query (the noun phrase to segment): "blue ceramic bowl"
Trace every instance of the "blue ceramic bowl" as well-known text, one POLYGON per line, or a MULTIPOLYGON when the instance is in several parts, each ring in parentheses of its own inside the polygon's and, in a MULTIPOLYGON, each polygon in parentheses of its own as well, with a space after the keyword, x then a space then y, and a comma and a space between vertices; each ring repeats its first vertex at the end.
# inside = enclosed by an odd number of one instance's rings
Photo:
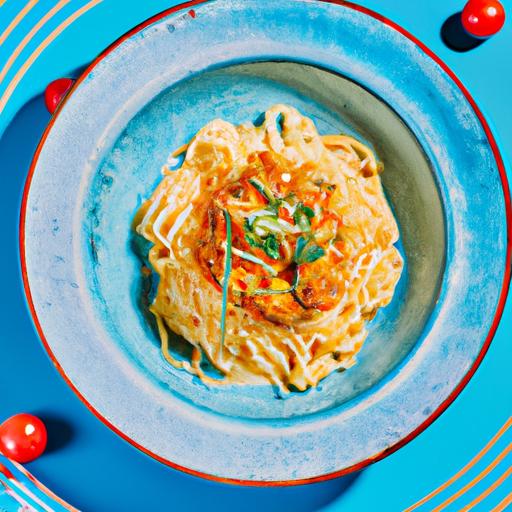
MULTIPOLYGON (((264 9, 258 1, 218 1, 166 12, 131 32, 94 62, 76 84, 44 136, 27 183, 22 220, 22 259, 28 296, 41 337, 62 374, 94 412, 125 439, 161 461, 196 474, 229 481, 289 483, 325 478, 357 469, 399 447, 438 416, 473 373, 491 339, 503 305, 507 276, 507 213, 510 205, 503 167, 491 133, 469 95, 449 70, 401 28, 355 5, 291 0, 277 0, 264 9), (233 386, 210 390, 190 374, 169 366, 160 355, 159 341, 144 299, 149 285, 141 276, 139 255, 146 250, 129 228, 135 211, 160 180, 160 169, 172 149, 184 144, 205 122, 218 117, 237 123, 254 119, 274 103, 289 103, 314 120, 321 133, 350 132, 372 145, 385 165, 384 187, 399 223, 406 267, 393 300, 369 325, 370 334, 353 369, 326 377, 316 389, 278 400, 270 387, 233 386)), ((174 349, 178 355, 184 349, 176 339, 174 349)))

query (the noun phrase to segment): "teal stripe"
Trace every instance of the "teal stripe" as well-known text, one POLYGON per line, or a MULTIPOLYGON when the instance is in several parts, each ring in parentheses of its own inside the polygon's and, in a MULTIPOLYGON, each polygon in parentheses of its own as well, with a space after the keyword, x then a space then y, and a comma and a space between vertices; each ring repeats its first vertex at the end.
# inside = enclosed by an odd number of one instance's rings
POLYGON ((221 355, 224 346, 225 338, 225 329, 227 309, 227 305, 229 285, 229 278, 231 273, 232 261, 232 243, 231 218, 227 210, 224 210, 224 215, 226 223, 226 250, 225 267, 223 280, 222 301, 221 324, 221 355))

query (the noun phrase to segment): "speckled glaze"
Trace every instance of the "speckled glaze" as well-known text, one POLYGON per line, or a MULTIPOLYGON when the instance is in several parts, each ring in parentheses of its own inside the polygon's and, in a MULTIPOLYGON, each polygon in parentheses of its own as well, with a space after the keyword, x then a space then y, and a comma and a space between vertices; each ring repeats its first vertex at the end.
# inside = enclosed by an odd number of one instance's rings
POLYGON ((417 431, 445 402, 480 356, 495 315, 505 275, 507 228, 504 195, 497 164, 482 125, 458 86, 424 51, 393 28, 352 7, 320 2, 277 0, 264 9, 259 1, 216 1, 169 14, 137 31, 97 62, 78 83, 54 122, 36 159, 24 211, 22 238, 28 286, 40 330, 55 361, 92 409, 124 437, 162 461, 209 477, 256 482, 295 481, 318 477, 362 465, 417 431), (290 103, 313 118, 321 132, 347 131, 372 143, 385 165, 384 185, 400 225, 406 268, 392 304, 377 315, 356 367, 326 378, 318 389, 277 400, 270 387, 236 387, 209 389, 188 374, 170 367, 162 360, 141 291, 149 284, 141 280, 139 254, 145 250, 129 230, 134 211, 159 180, 160 168, 171 149, 184 143, 206 122, 218 116, 235 123, 251 119, 276 102, 290 103))
MULTIPOLYGON (((103 324, 116 331, 115 337, 133 360, 158 385, 217 413, 246 418, 289 418, 329 409, 361 394, 385 376, 405 356, 421 335, 437 295, 443 263, 445 235, 441 204, 436 185, 427 160, 411 133, 397 116, 377 98, 353 83, 329 72, 295 63, 267 63, 234 66, 205 73, 172 87, 153 100, 131 120, 103 161, 94 177, 86 199, 84 260, 86 273, 93 288, 94 304, 103 324), (206 388, 198 379, 167 364, 160 355, 159 343, 152 316, 148 311, 148 292, 152 284, 140 274, 141 263, 134 255, 145 256, 148 245, 130 230, 130 222, 141 201, 150 195, 160 177, 159 170, 172 147, 178 147, 211 119, 224 118, 236 123, 255 119, 274 103, 289 103, 312 116, 321 133, 349 132, 376 142, 378 154, 386 164, 386 190, 403 225, 403 253, 408 263, 392 304, 381 312, 372 323, 370 338, 359 355, 359 364, 348 372, 333 374, 318 387, 305 393, 293 393, 281 401, 270 386, 206 388), (427 206, 432 209, 429 217, 416 215, 427 206), (329 102, 325 93, 336 89, 335 99, 329 102), (211 102, 211 90, 219 101, 211 102), (127 322, 126 311, 133 312, 127 322), (126 271, 118 272, 120 263, 126 271)), ((175 342, 174 357, 190 356, 190 347, 175 342)))

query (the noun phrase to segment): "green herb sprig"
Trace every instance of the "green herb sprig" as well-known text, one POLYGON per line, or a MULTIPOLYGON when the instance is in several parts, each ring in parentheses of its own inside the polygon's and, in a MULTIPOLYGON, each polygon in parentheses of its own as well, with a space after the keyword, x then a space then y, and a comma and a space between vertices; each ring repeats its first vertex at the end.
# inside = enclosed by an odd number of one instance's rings
POLYGON ((220 324, 221 330, 221 341, 220 348, 221 360, 222 358, 222 353, 225 341, 226 327, 227 306, 229 286, 229 279, 232 267, 232 240, 231 217, 227 210, 223 210, 226 224, 226 240, 225 259, 224 272, 222 286, 222 299, 221 320, 220 324))
POLYGON ((311 263, 317 260, 321 257, 325 255, 325 250, 314 242, 312 238, 308 239, 301 236, 297 239, 297 243, 294 255, 294 260, 297 265, 299 265, 307 263, 311 263))
POLYGON ((296 208, 293 217, 295 224, 299 227, 302 232, 311 232, 311 223, 310 219, 315 216, 314 210, 307 206, 306 207, 303 203, 299 203, 296 208))

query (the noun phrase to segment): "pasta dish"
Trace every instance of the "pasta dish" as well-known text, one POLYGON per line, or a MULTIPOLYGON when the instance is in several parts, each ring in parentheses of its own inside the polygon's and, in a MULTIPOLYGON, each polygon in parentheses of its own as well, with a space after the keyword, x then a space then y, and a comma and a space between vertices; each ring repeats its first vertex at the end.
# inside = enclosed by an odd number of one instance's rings
POLYGON ((159 278, 156 295, 150 308, 158 325, 163 355, 170 364, 196 375, 208 385, 270 383, 284 392, 309 389, 333 371, 350 368, 367 335, 366 323, 391 300, 404 263, 394 244, 400 238, 397 225, 383 192, 379 175, 383 167, 369 148, 348 135, 319 135, 313 121, 287 105, 275 105, 266 112, 261 123, 236 125, 216 119, 199 130, 189 144, 177 150, 163 170, 163 179, 135 216, 136 231, 152 243, 148 258, 152 270, 159 278), (170 352, 169 330, 183 336, 193 348, 190 360, 180 360, 170 352), (218 379, 204 372, 202 362, 207 361, 222 374, 218 379), (184 161, 175 171, 171 167, 182 154, 184 161))

